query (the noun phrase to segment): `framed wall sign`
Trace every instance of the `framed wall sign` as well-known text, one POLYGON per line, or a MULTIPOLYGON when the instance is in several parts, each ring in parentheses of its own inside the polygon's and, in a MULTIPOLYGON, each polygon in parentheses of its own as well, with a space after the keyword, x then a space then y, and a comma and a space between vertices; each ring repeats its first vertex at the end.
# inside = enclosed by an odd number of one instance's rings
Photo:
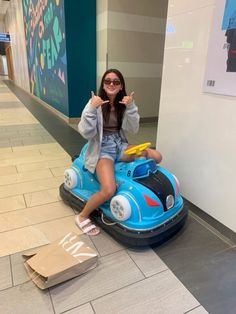
POLYGON ((205 92, 227 95, 236 96, 236 0, 216 0, 216 3, 211 30, 209 42, 207 59, 204 79, 203 90, 205 92))

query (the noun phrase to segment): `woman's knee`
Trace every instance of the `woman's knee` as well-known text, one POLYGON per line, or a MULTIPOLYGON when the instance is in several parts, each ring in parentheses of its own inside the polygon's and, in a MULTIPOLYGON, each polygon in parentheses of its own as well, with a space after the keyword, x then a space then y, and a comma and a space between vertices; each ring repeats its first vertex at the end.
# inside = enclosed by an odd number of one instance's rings
POLYGON ((114 185, 106 186, 107 187, 102 187, 101 192, 103 195, 105 200, 107 200, 111 198, 115 193, 116 191, 116 186, 114 182, 114 185))
POLYGON ((162 157, 161 153, 157 150, 148 148, 147 150, 146 148, 147 156, 148 158, 152 158, 153 159, 158 163, 160 163, 162 161, 162 157))
POLYGON ((156 159, 157 163, 160 163, 162 160, 162 156, 160 152, 156 150, 155 152, 156 154, 156 159))

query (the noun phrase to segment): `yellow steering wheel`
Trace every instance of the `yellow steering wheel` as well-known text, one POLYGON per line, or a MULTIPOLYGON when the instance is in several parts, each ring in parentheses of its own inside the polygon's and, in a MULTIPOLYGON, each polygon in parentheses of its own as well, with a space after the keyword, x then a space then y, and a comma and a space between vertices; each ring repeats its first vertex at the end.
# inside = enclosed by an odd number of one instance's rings
POLYGON ((141 155, 142 151, 149 147, 152 144, 149 142, 144 142, 146 143, 139 144, 126 149, 124 152, 124 154, 129 155, 135 154, 139 156, 141 155))

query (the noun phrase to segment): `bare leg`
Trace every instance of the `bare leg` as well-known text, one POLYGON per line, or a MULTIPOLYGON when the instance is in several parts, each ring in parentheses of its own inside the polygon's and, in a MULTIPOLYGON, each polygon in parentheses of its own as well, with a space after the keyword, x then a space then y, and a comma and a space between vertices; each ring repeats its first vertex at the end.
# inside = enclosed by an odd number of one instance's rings
POLYGON ((100 205, 104 203, 106 201, 111 198, 111 196, 115 193, 116 189, 115 179, 114 174, 114 162, 109 159, 103 158, 98 161, 96 168, 96 172, 98 179, 100 183, 100 191, 99 191, 92 195, 79 215, 79 218, 80 222, 81 222, 88 218, 91 213, 100 205))
POLYGON ((149 148, 146 148, 144 152, 146 151, 146 156, 149 158, 151 158, 155 160, 157 162, 155 163, 160 163, 162 159, 162 155, 161 154, 158 150, 149 148))
MULTIPOLYGON (((157 150, 149 148, 148 148, 143 151, 142 152, 141 156, 154 159, 157 162, 155 163, 160 163, 162 159, 162 157, 161 153, 157 150)), ((123 155, 120 159, 120 161, 126 162, 130 162, 134 160, 134 159, 138 156, 134 154, 130 155, 123 154, 123 155)), ((128 144, 128 148, 130 148, 135 145, 128 144)))

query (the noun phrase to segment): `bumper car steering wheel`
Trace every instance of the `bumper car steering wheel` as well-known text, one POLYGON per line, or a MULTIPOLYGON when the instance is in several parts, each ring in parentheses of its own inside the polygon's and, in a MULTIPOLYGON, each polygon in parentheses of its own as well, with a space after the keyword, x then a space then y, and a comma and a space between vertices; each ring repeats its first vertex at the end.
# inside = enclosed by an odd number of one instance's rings
POLYGON ((140 144, 127 148, 124 152, 124 154, 128 155, 137 154, 135 155, 140 156, 143 150, 144 150, 149 147, 150 147, 151 143, 150 142, 146 142, 141 144, 140 144))

